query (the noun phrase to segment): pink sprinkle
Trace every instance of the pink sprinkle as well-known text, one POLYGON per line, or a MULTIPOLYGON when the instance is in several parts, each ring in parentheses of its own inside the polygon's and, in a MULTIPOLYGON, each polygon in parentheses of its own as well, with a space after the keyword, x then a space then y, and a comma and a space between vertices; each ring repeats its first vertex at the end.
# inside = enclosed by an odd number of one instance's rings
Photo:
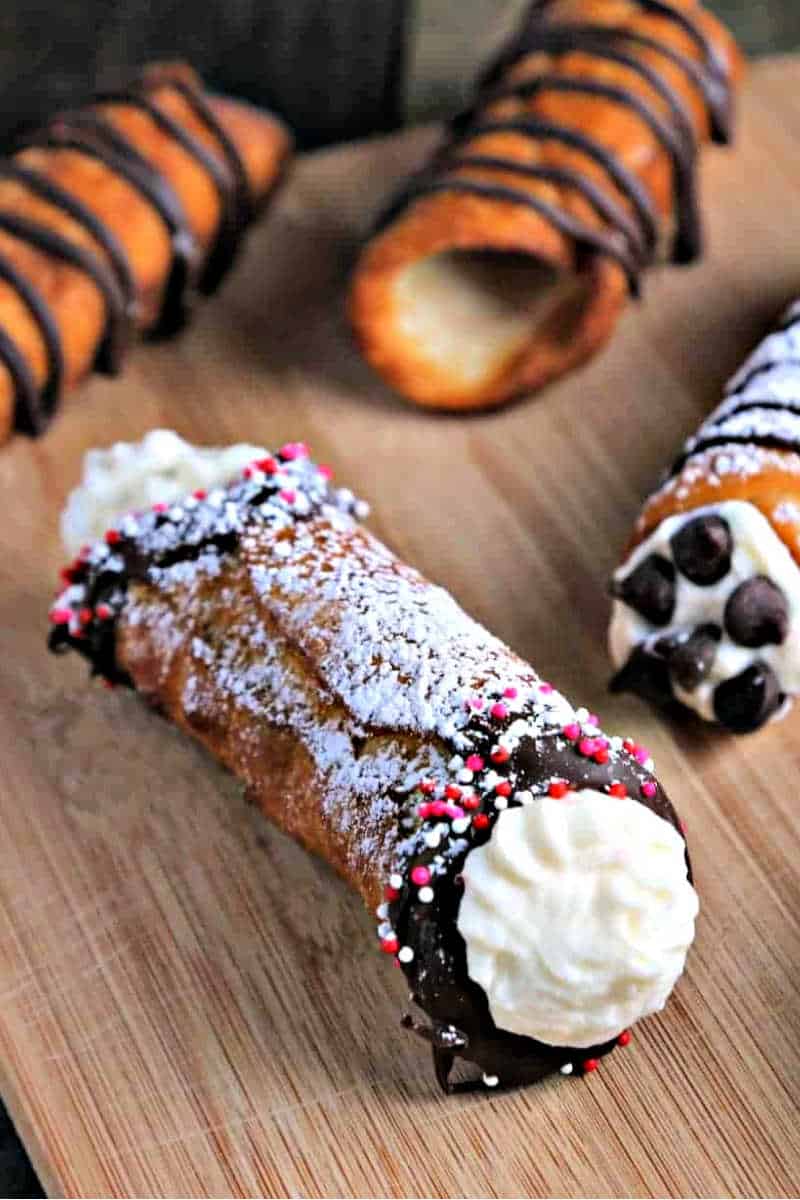
POLYGON ((333 469, 329 465, 323 464, 318 466, 318 472, 324 479, 328 480, 332 479, 333 475, 333 469))
POLYGON ((585 737, 580 740, 578 748, 580 753, 585 756, 590 757, 600 748, 594 738, 585 737))
POLYGON ((634 757, 639 764, 643 765, 649 761, 650 757, 649 751, 644 746, 637 746, 634 752, 634 757))
POLYGON ((418 814, 422 820, 426 820, 430 816, 432 805, 427 802, 418 805, 418 814))
POLYGON ((68 608, 55 608, 50 611, 49 618, 53 624, 68 624, 72 617, 72 611, 68 608))
POLYGON ((289 489, 284 489, 279 492, 280 498, 290 505, 294 504, 296 497, 296 491, 289 489))
POLYGON ((657 791, 657 786, 655 782, 648 780, 643 783, 641 789, 643 795, 648 798, 651 798, 655 796, 657 791))
POLYGON ((473 753, 466 760, 466 767, 473 772, 480 772, 484 766, 484 761, 482 757, 473 753))
POLYGON ((291 461, 309 456, 309 448, 304 442, 291 442, 283 446, 279 452, 280 456, 286 460, 291 461))
POLYGON ((152 505, 152 511, 155 513, 163 513, 167 511, 169 506, 166 502, 157 502, 152 505))
POLYGON ((580 736, 580 726, 576 723, 572 722, 564 726, 562 732, 567 739, 571 741, 576 741, 580 736))
POLYGON ((431 876, 431 872, 427 867, 420 865, 412 869, 411 874, 411 881, 417 886, 425 886, 430 882, 431 876))
POLYGON ((490 707, 490 714, 494 719, 501 720, 506 718, 508 714, 508 707, 501 702, 497 702, 490 707))
POLYGON ((452 805, 447 805, 445 812, 448 817, 453 820, 460 818, 464 816, 464 809, 458 806, 452 805))
POLYGON ((503 696, 508 699, 516 699, 518 695, 518 691, 516 687, 511 686, 505 688, 503 692, 503 696))
POLYGON ((466 706, 474 711, 479 712, 483 710, 484 706, 484 700, 479 697, 471 697, 466 702, 466 706))
POLYGON ((549 683, 545 682, 539 685, 539 692, 543 694, 551 694, 554 690, 553 686, 549 683))
POLYGON ((432 815, 436 817, 440 817, 446 815, 447 810, 447 806, 443 800, 437 799, 431 803, 430 808, 432 815))
POLYGON ((598 715, 594 713, 590 713, 588 717, 588 724, 595 726, 599 726, 599 719, 598 715))
POLYGON ((681 833, 685 836, 687 829, 687 825, 685 821, 681 819, 679 819, 678 825, 681 833))

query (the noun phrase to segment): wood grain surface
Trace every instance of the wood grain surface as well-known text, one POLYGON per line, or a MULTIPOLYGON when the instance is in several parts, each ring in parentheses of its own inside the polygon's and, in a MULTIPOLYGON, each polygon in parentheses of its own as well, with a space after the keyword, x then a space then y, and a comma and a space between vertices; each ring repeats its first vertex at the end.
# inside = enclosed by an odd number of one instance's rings
POLYGON ((791 1195, 800 1181, 797 1111, 800 1098, 800 712, 756 737, 737 741, 697 727, 666 724, 634 699, 606 696, 604 582, 643 495, 679 443, 717 399, 721 385, 784 302, 800 291, 800 64, 785 59, 758 66, 744 95, 738 151, 710 153, 703 178, 711 251, 700 268, 659 272, 603 357, 537 400, 486 418, 437 417, 403 407, 368 373, 349 340, 342 312, 343 284, 357 239, 391 182, 417 160, 431 136, 428 131, 304 159, 225 290, 179 342, 137 351, 120 381, 97 380, 69 401, 51 432, 40 442, 17 440, 0 454, 0 712, 2 723, 0 786, 0 1085, 47 1189, 72 1195, 497 1196, 791 1195), (398 1027, 403 981, 375 951, 373 921, 329 870, 262 823, 217 765, 129 694, 89 684, 81 662, 51 658, 44 650, 46 613, 59 561, 57 515, 86 448, 167 424, 202 442, 304 438, 374 505, 373 527, 576 699, 600 710, 608 730, 634 731, 652 747, 663 779, 687 821, 703 913, 687 973, 665 1013, 637 1027, 633 1043, 584 1080, 559 1080, 515 1093, 444 1098, 436 1089, 425 1047, 398 1027))

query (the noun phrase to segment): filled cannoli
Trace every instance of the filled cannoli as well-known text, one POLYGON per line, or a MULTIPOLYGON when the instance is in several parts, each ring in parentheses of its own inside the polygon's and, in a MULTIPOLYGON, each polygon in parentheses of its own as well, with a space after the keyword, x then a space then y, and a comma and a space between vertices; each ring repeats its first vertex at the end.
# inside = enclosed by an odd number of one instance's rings
POLYGON ((15 428, 34 435, 43 431, 56 408, 62 392, 94 369, 116 373, 134 331, 166 335, 181 327, 194 294, 212 292, 233 262, 245 230, 272 189, 291 146, 287 131, 275 117, 244 104, 206 93, 192 71, 183 65, 156 64, 143 72, 131 86, 98 96, 90 107, 58 114, 44 126, 26 133, 12 156, 0 161, 0 441, 15 428))
POLYGON ((734 41, 720 23, 695 0, 534 0, 517 35, 484 74, 473 105, 454 122, 428 164, 410 179, 388 208, 357 263, 349 303, 355 331, 366 358, 401 394, 422 405, 466 409, 496 406, 555 379, 595 353, 610 336, 630 294, 637 294, 641 272, 656 256, 691 262, 702 249, 696 185, 697 150, 706 139, 727 143, 731 135, 732 92, 742 67, 734 41))
POLYGON ((676 702, 736 733, 750 732, 787 711, 791 698, 800 691, 800 305, 790 307, 778 327, 757 348, 729 384, 723 401, 685 446, 665 481, 645 503, 623 563, 614 575, 610 649, 617 671, 612 687, 634 691, 661 704, 676 702))
POLYGON ((340 872, 377 914, 378 945, 403 968, 421 1016, 404 1022, 431 1043, 437 1077, 446 1089, 456 1057, 476 1064, 484 1085, 524 1083, 553 1072, 578 1075, 594 1070, 603 1055, 630 1040, 629 1025, 662 1007, 683 969, 698 910, 681 825, 653 774, 648 751, 633 742, 605 736, 587 710, 576 710, 526 663, 466 615, 449 595, 401 562, 358 523, 365 507, 308 458, 305 446, 294 443, 249 465, 238 482, 125 518, 69 565, 51 615, 51 648, 78 650, 105 681, 132 686, 233 770, 269 818, 340 872))

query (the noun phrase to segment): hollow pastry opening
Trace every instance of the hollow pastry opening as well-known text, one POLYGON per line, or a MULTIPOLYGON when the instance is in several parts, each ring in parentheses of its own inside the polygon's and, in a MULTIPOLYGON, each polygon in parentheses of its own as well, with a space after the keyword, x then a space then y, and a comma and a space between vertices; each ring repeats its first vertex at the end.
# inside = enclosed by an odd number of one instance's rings
POLYGON ((418 260, 399 273, 394 284, 394 301, 398 329, 414 346, 415 356, 446 376, 452 389, 474 389, 486 386, 505 373, 539 336, 555 337, 551 319, 559 312, 557 338, 568 338, 580 320, 588 294, 587 277, 559 270, 531 255, 502 251, 452 250, 418 260))

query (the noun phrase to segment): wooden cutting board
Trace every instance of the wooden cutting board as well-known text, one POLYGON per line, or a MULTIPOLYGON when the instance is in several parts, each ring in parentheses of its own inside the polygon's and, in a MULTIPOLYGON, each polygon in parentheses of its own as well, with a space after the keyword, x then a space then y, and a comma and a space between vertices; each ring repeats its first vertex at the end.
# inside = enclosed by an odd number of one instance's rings
POLYGON ((633 699, 606 696, 604 582, 645 491, 783 303, 800 292, 800 63, 782 59, 757 66, 744 96, 738 150, 707 155, 704 183, 711 253, 698 269, 661 271, 601 359, 536 400, 490 417, 462 419, 414 412, 391 397, 358 359, 342 316, 343 287, 356 242, 387 188, 415 162, 431 135, 423 132, 304 159, 228 285, 179 342, 136 352, 120 382, 98 379, 74 397, 43 441, 17 440, 0 453, 0 639, 0 822, 0 1084, 47 1189, 74 1195, 757 1195, 795 1194, 800 1178, 800 797, 800 712, 756 737, 735 741, 705 730, 666 724, 633 699), (59 562, 57 515, 87 447, 140 436, 159 424, 206 443, 305 439, 374 505, 373 528, 574 697, 603 713, 607 729, 635 732, 652 747, 663 779, 687 820, 703 909, 689 969, 667 1011, 636 1029, 633 1043, 584 1080, 558 1080, 515 1093, 445 1098, 436 1090, 425 1046, 399 1028, 403 980, 375 950, 373 921, 329 870, 269 828, 242 802, 239 789, 205 754, 126 693, 90 685, 80 661, 45 653, 46 614, 59 562))

